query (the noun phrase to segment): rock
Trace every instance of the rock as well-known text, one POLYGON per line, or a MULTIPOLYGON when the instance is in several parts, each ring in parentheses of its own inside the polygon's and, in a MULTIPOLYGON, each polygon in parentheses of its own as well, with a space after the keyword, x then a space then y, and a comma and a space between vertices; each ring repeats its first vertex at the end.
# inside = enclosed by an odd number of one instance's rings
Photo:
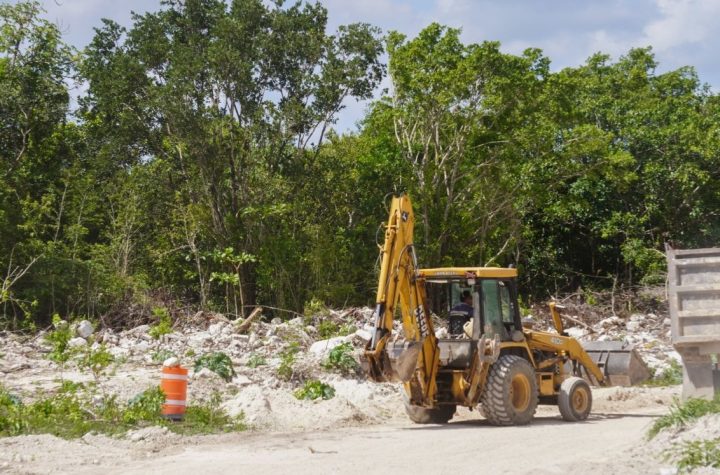
POLYGON ((221 334, 225 326, 226 325, 222 322, 218 322, 213 324, 209 326, 207 331, 210 335, 215 336, 221 334))
POLYGON ((665 318, 662 323, 664 327, 670 327, 671 325, 671 319, 669 318, 665 318))
POLYGON ((71 339, 68 341, 68 347, 73 348, 77 348, 82 347, 87 345, 87 341, 84 338, 80 337, 76 337, 71 339))
POLYGON ((276 317, 272 319, 270 323, 273 325, 279 325, 282 323, 282 319, 278 317, 276 317))
POLYGON ((208 368, 201 368, 201 369, 193 374, 193 379, 204 379, 219 378, 219 376, 208 368))
POLYGON ((94 327, 93 327, 92 323, 87 320, 82 320, 77 326, 75 330, 76 334, 80 337, 85 339, 92 335, 94 331, 94 327))
POLYGON ((136 335, 147 334, 150 328, 150 326, 145 324, 146 325, 141 325, 132 329, 127 332, 129 334, 136 335))
POLYGON ((569 336, 579 339, 585 336, 587 332, 586 331, 585 329, 577 327, 570 327, 565 329, 569 336))
POLYGON ((293 319, 292 319, 287 322, 289 324, 287 325, 300 326, 304 326, 304 321, 302 317, 297 317, 293 319))
POLYGON ((364 329, 360 329, 356 330, 355 335, 365 342, 370 341, 372 338, 372 333, 364 329))
POLYGON ((321 340, 316 342, 309 348, 309 352, 316 355, 323 356, 331 350, 342 343, 346 342, 346 337, 335 337, 325 340, 321 340))
POLYGON ((179 359, 176 357, 170 357, 163 362, 163 366, 166 367, 176 367, 180 365, 179 359))
POLYGON ((189 337, 188 341, 188 345, 192 347, 196 347, 197 348, 205 346, 206 343, 212 340, 212 336, 207 332, 199 332, 189 337))
POLYGON ((240 375, 236 375, 232 380, 232 383, 236 385, 237 386, 241 386, 248 385, 253 383, 251 379, 244 375, 238 374, 240 375))
POLYGON ((642 322, 635 320, 631 320, 626 323, 626 327, 627 331, 632 332, 636 332, 640 330, 642 326, 642 322))
POLYGON ((442 327, 435 331, 436 338, 447 338, 448 336, 448 332, 446 328, 442 327))
POLYGON ((138 353, 142 353, 147 352, 150 348, 150 346, 148 342, 144 341, 138 341, 132 348, 133 352, 138 353))

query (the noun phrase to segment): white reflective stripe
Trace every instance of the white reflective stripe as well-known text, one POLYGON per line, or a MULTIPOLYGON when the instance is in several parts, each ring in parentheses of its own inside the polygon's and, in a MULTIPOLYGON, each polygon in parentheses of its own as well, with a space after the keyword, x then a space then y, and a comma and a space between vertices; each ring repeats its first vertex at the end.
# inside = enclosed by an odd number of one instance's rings
POLYGON ((185 375, 173 374, 162 373, 161 378, 161 379, 174 380, 187 380, 189 376, 185 375))
POLYGON ((169 405, 180 406, 186 406, 186 401, 182 400, 171 400, 169 399, 165 401, 165 404, 169 405))

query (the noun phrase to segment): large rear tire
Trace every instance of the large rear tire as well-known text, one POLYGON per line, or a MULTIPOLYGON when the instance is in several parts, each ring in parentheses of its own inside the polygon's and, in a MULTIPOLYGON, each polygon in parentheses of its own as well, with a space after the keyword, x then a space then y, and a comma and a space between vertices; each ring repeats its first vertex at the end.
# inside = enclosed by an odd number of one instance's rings
POLYGON ((512 355, 506 355, 499 358, 493 365, 488 376, 485 390, 481 399, 482 407, 482 413, 491 424, 502 426, 527 424, 533 419, 538 403, 538 392, 534 369, 526 359, 512 355))
POLYGON ((590 414, 592 406, 592 393, 589 385, 584 379, 577 377, 570 377, 562 382, 560 388, 558 396, 558 406, 563 419, 566 421, 573 422, 585 420, 590 414))
POLYGON ((409 418, 414 422, 420 424, 446 424, 453 416, 456 410, 456 405, 445 405, 432 408, 427 408, 410 404, 407 399, 404 402, 405 410, 409 418))

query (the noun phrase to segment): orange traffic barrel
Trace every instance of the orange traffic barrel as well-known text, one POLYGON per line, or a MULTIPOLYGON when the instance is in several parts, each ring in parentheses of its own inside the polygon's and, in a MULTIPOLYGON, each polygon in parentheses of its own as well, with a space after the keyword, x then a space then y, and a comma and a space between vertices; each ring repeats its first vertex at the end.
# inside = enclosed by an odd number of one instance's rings
POLYGON ((187 391, 188 370, 180 366, 163 366, 161 378, 161 388, 164 393, 166 398, 165 402, 162 406, 162 415, 167 418, 173 420, 182 420, 185 414, 186 409, 187 391))

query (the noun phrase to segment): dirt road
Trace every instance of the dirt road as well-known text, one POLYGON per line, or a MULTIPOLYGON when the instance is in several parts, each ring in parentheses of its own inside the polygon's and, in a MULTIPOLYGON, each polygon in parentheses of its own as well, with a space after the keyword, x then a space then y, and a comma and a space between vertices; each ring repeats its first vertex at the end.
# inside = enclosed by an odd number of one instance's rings
MULTIPOLYGON (((595 388, 594 409, 589 419, 581 423, 562 422, 556 406, 540 406, 535 419, 530 425, 518 427, 492 427, 476 413, 461 407, 450 424, 421 426, 407 422, 400 407, 395 406, 391 415, 382 421, 361 419, 330 427, 323 425, 324 413, 338 409, 327 400, 312 405, 316 421, 304 419, 306 413, 298 410, 298 420, 302 421, 304 429, 291 432, 259 430, 223 435, 183 437, 170 433, 166 428, 149 427, 118 437, 90 434, 74 440, 64 440, 48 435, 23 436, 0 439, 0 473, 165 474, 218 474, 222 473, 281 474, 382 473, 443 474, 483 473, 490 474, 656 474, 665 466, 659 456, 657 443, 648 444, 643 438, 656 416, 667 412, 669 404, 680 393, 680 386, 666 388, 595 388)), ((385 405, 388 401, 369 399, 364 403, 385 405)), ((269 411, 282 410, 282 405, 275 404, 269 411)))
POLYGON ((491 427, 482 419, 458 421, 442 426, 399 425, 287 434, 238 434, 187 447, 178 453, 152 457, 113 467, 92 467, 83 473, 145 474, 150 473, 185 474, 214 473, 291 474, 348 473, 410 473, 567 474, 632 474, 659 473, 660 467, 653 459, 632 449, 641 443, 646 430, 658 411, 654 410, 630 414, 596 413, 585 423, 568 423, 561 421, 549 407, 531 425, 523 427, 491 427))

